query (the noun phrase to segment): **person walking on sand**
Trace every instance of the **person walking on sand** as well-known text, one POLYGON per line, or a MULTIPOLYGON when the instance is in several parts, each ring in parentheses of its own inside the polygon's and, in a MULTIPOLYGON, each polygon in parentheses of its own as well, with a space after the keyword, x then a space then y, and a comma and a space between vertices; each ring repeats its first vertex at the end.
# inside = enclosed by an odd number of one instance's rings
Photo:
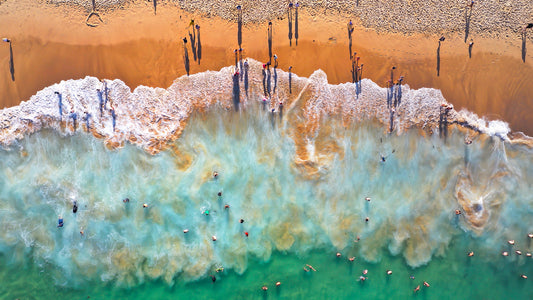
POLYGON ((3 38, 2 41, 9 43, 10 55, 9 65, 11 77, 12 81, 15 81, 15 75, 14 77, 15 71, 14 66, 13 53, 12 46, 12 42, 11 40, 7 38, 3 38))

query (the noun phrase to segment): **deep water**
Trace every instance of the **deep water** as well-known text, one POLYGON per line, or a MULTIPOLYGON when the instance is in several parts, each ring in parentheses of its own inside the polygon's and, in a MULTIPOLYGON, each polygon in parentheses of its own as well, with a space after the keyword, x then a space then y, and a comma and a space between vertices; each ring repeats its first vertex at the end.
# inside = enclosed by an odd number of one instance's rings
POLYGON ((41 130, 0 153, 0 299, 50 299, 60 297, 70 299, 166 299, 171 298, 214 299, 302 299, 399 299, 416 296, 431 299, 529 299, 533 297, 533 261, 526 254, 532 252, 533 204, 530 180, 533 176, 533 156, 530 148, 505 144, 499 138, 474 137, 471 145, 464 144, 465 132, 452 128, 446 141, 437 135, 422 135, 415 128, 399 136, 374 123, 353 124, 346 128, 334 117, 322 119, 320 133, 308 145, 310 161, 297 161, 292 136, 296 131, 273 114, 252 103, 239 112, 217 108, 192 115, 183 134, 169 149, 153 156, 130 144, 116 150, 108 150, 101 141, 83 132, 72 136, 41 130), (357 281, 363 269, 368 269, 366 282, 357 281), (317 271, 303 271, 305 264, 311 264, 317 271), (64 219, 64 227, 57 228, 58 216, 64 219), (80 206, 76 214, 72 212, 73 200, 80 206), (458 216, 453 211, 457 209, 466 212, 458 216), (412 291, 418 285, 422 287, 417 294, 412 291), (501 251, 509 251, 509 257, 502 256, 501 251), (422 286, 424 280, 431 284, 429 288, 422 286), (270 289, 266 292, 260 290, 264 284, 270 289), (515 239, 514 247, 506 242, 515 239), (273 284, 281 280, 279 289, 273 284), (217 276, 213 284, 210 275, 217 276))

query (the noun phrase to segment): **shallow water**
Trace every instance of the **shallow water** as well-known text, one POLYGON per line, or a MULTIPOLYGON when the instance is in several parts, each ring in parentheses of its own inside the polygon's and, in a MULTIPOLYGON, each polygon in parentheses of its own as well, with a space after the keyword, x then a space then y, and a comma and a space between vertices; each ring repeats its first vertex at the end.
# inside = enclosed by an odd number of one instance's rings
POLYGON ((240 112, 215 107, 192 116, 183 134, 170 149, 153 156, 132 145, 116 150, 107 150, 101 141, 83 133, 66 137, 52 131, 42 131, 27 137, 9 150, 0 152, 0 253, 2 259, 0 296, 5 299, 65 296, 99 298, 165 298, 171 296, 198 298, 348 298, 357 295, 370 298, 399 298, 413 295, 413 288, 426 279, 432 287, 419 291, 420 296, 431 298, 501 298, 508 296, 525 299, 533 296, 533 288, 519 274, 533 275, 532 258, 526 256, 533 246, 527 234, 533 231, 533 198, 528 178, 533 178, 532 151, 525 146, 510 146, 497 138, 479 137, 470 145, 464 145, 465 133, 454 129, 446 141, 436 135, 423 137, 414 129, 399 136, 385 134, 382 126, 367 122, 346 128, 334 117, 324 118, 311 150, 315 161, 302 164, 297 161, 288 123, 280 122, 279 115, 263 111, 257 103, 250 103, 240 112), (362 284, 356 281, 364 268, 369 270, 369 280, 362 284), (214 285, 210 278, 217 267, 225 268, 214 285), (307 262, 319 271, 307 273, 301 270, 307 262), (63 228, 56 227, 59 214, 66 220, 63 228), (72 200, 78 201, 79 212, 72 214, 72 200), (259 288, 265 284, 271 288, 265 295, 259 288), (282 280, 282 287, 277 291, 273 283, 282 280), (460 217, 453 214, 456 208, 465 212, 460 217), (506 242, 510 239, 517 240, 513 249, 506 242), (388 268, 395 272, 389 278, 384 274, 388 268), (467 251, 475 251, 475 257, 467 258, 467 251), (509 257, 500 256, 505 249, 511 253, 509 257), (354 255, 357 261, 350 263, 346 258, 354 255), (475 203, 482 205, 478 213, 473 208, 475 203), (523 251, 521 256, 514 254, 514 248, 523 251), (334 256, 337 250, 344 255, 339 259, 334 256), (408 274, 415 274, 416 280, 410 280, 408 274))

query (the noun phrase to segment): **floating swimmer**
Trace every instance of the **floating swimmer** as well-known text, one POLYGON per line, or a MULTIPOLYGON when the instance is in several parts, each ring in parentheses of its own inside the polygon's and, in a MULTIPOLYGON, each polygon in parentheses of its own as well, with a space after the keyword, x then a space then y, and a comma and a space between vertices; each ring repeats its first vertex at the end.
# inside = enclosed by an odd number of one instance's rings
POLYGON ((189 231, 189 229, 185 229, 184 228, 183 233, 188 233, 189 231))
POLYGON ((268 289, 268 287, 267 286, 263 286, 262 289, 263 291, 267 291, 268 289))
POLYGON ((387 270, 386 274, 388 275, 392 275, 392 271, 391 270, 387 270))
POLYGON ((143 205, 143 208, 147 208, 148 206, 147 202, 146 204, 145 202, 143 205))
POLYGON ((503 251, 502 254, 502 256, 507 256, 510 254, 506 251, 503 251))
POLYGON ((515 244, 515 240, 509 240, 508 242, 510 245, 514 245, 515 244))
POLYGON ((281 283, 280 281, 276 282, 275 286, 276 285, 278 288, 281 284, 281 283))
POLYGON ((424 281, 423 284, 425 287, 430 287, 430 284, 428 282, 424 281))
POLYGON ((212 241, 216 241, 217 239, 217 238, 214 234, 212 237, 212 241))
POLYGON ((468 253, 468 257, 470 257, 474 256, 474 252, 472 251, 471 251, 468 253))

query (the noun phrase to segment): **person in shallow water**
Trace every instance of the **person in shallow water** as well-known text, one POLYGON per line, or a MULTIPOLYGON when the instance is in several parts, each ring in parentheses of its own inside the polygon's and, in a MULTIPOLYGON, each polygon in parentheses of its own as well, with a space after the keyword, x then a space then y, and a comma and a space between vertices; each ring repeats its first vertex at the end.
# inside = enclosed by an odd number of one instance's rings
POLYGON ((58 219, 58 223, 57 227, 63 227, 64 224, 62 216, 59 216, 58 219))
POLYGON ((77 213, 78 209, 77 201, 73 201, 73 213, 77 213))

